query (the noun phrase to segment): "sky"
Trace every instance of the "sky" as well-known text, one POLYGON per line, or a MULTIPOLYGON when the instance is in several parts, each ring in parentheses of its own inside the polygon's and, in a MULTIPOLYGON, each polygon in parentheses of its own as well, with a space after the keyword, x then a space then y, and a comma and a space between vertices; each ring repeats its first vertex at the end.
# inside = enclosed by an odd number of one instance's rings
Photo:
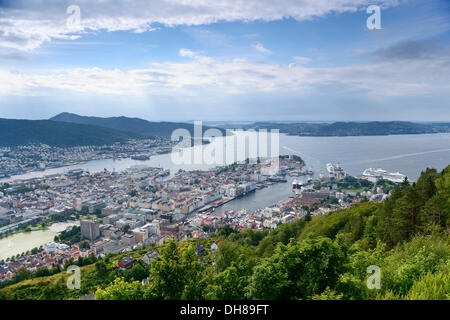
POLYGON ((239 120, 264 121, 290 120, 294 121, 387 121, 392 120, 415 121, 450 121, 450 1, 426 0, 278 0, 135 0, 131 1, 105 0, 0 0, 0 118, 47 119, 61 112, 68 112, 92 116, 130 116, 155 121, 186 121, 190 120, 233 121, 239 120), (380 29, 368 29, 367 21, 375 11, 366 12, 370 4, 380 7, 380 29))

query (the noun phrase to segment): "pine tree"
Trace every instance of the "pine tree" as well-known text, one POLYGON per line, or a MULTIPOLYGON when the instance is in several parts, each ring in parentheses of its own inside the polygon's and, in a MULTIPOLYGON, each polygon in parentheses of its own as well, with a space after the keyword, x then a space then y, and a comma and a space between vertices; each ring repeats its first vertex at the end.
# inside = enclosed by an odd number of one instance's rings
POLYGON ((419 217, 420 225, 420 229, 424 230, 431 224, 438 225, 445 228, 447 219, 448 219, 450 211, 450 205, 442 195, 436 194, 426 202, 423 208, 421 209, 419 217))
POLYGON ((304 218, 306 222, 307 221, 308 222, 312 220, 312 217, 310 212, 308 211, 305 216, 304 218))
POLYGON ((435 169, 431 169, 427 168, 427 170, 421 174, 421 175, 417 182, 416 187, 417 185, 417 190, 420 194, 424 201, 425 202, 436 194, 437 190, 436 186, 434 182, 438 175, 435 169))

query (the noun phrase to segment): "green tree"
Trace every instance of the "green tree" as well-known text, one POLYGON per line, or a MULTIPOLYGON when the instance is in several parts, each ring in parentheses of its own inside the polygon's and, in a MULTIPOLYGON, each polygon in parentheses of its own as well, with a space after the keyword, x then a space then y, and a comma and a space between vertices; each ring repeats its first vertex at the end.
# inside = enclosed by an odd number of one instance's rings
POLYGON ((108 286, 104 289, 99 288, 96 292, 96 299, 99 300, 145 300, 147 297, 147 292, 145 287, 138 281, 134 281, 130 283, 126 282, 123 278, 116 278, 112 284, 108 286))
POLYGON ((308 222, 312 220, 312 217, 310 212, 308 211, 310 210, 308 210, 304 218, 305 221, 308 222))
POLYGON ((377 244, 377 235, 376 233, 378 221, 378 217, 377 215, 373 215, 368 217, 365 223, 363 235, 363 241, 365 241, 367 246, 370 248, 374 248, 377 244))
POLYGON ((101 260, 100 260, 95 263, 95 267, 97 274, 101 277, 107 275, 108 271, 107 267, 105 262, 101 260))
POLYGON ((344 265, 347 259, 345 253, 340 246, 334 243, 330 239, 321 237, 319 238, 308 238, 301 242, 293 239, 288 245, 280 245, 276 250, 273 256, 265 260, 255 268, 255 271, 251 277, 247 290, 247 297, 253 299, 299 299, 310 298, 314 295, 320 294, 328 287, 332 289, 336 286, 339 276, 344 270, 344 265))
POLYGON ((132 190, 128 193, 130 197, 136 197, 138 195, 138 191, 135 189, 132 190))
POLYGON ((438 176, 437 171, 434 169, 427 168, 425 172, 422 172, 416 184, 416 188, 421 197, 422 197, 423 201, 426 201, 435 195, 437 191, 436 185, 435 185, 434 181, 438 176))
POLYGON ((441 226, 439 227, 445 228, 446 226, 450 211, 450 203, 440 194, 436 194, 428 200, 422 208, 419 215, 418 220, 419 225, 421 230, 427 230, 431 224, 441 226))
POLYGON ((420 214, 422 207, 424 204, 423 199, 418 191, 416 185, 410 186, 406 178, 405 181, 395 190, 393 192, 390 198, 386 200, 379 212, 379 226, 377 230, 378 237, 392 246, 402 241, 410 239, 420 228, 420 214))
POLYGON ((15 277, 18 283, 19 282, 25 280, 30 279, 32 275, 31 276, 31 272, 24 268, 20 268, 15 275, 15 277))
POLYGON ((148 272, 141 264, 137 263, 128 271, 128 274, 129 276, 132 280, 141 281, 147 278, 148 274, 148 272))
POLYGON ((158 299, 200 299, 206 286, 204 274, 204 266, 198 260, 194 247, 182 248, 178 250, 176 240, 170 239, 165 245, 160 248, 160 260, 153 262, 150 268, 149 285, 150 291, 152 296, 158 299))
POLYGON ((84 241, 80 243, 80 249, 90 249, 90 246, 88 241, 84 241))

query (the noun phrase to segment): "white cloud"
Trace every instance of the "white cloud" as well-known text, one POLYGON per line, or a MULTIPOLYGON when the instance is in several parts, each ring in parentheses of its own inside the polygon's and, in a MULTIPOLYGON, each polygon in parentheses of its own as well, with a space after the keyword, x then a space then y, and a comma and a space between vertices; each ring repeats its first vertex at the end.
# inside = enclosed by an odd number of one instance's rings
POLYGON ((179 55, 183 57, 190 57, 192 58, 196 56, 196 53, 190 50, 186 49, 180 49, 179 51, 179 55))
MULTIPOLYGON (((127 30, 139 33, 154 30, 153 24, 161 24, 166 26, 210 24, 219 21, 273 21, 291 17, 297 20, 304 20, 325 16, 331 13, 353 12, 357 10, 365 9, 369 4, 374 4, 373 0, 283 0, 279 1, 267 0, 217 0, 213 1, 199 0, 135 0, 131 1, 103 0, 80 0, 75 2, 81 9, 80 27, 78 31, 72 30, 66 26, 67 19, 70 15, 66 13, 66 9, 74 2, 70 0, 46 0, 44 6, 42 1, 34 0, 6 0, 7 5, 0 9, 0 46, 28 51, 39 47, 42 43, 56 39, 74 39, 83 33, 100 30, 114 31, 127 30)), ((375 2, 386 7, 396 5, 401 0, 379 0, 375 2)))
POLYGON ((310 63, 312 59, 311 58, 299 56, 296 56, 292 59, 296 62, 294 63, 303 64, 301 65, 310 63))
POLYGON ((124 72, 117 69, 109 70, 105 70, 98 68, 78 68, 69 70, 59 70, 33 74, 14 71, 10 71, 0 70, 0 94, 29 95, 41 95, 44 90, 49 89, 58 89, 86 93, 96 92, 99 94, 111 94, 115 95, 138 94, 142 93, 141 88, 145 87, 145 83, 138 78, 133 76, 131 72, 124 72))
POLYGON ((264 47, 263 44, 259 43, 256 43, 251 46, 256 50, 261 53, 268 54, 272 54, 272 51, 269 50, 264 47))
POLYGON ((34 73, 0 69, 0 94, 25 95, 45 95, 46 90, 51 89, 108 95, 150 95, 154 94, 170 96, 199 95, 206 91, 219 91, 226 94, 249 94, 261 92, 273 92, 283 94, 305 94, 311 91, 343 94, 368 96, 378 100, 390 97, 399 97, 436 95, 441 96, 445 92, 450 92, 450 58, 445 56, 431 60, 395 61, 386 61, 332 68, 312 68, 294 64, 284 65, 269 62, 263 63, 250 62, 244 59, 220 59, 197 55, 188 49, 182 49, 179 54, 193 58, 186 62, 175 62, 155 63, 149 68, 128 70, 92 68, 81 68, 62 70, 46 70, 34 73))

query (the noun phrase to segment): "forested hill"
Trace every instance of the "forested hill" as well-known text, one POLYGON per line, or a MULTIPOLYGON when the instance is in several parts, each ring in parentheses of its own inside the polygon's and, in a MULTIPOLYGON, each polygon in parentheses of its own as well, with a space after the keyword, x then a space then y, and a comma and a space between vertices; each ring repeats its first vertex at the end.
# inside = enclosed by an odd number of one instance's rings
POLYGON ((450 243, 449 239, 450 205, 450 165, 441 172, 428 168, 414 184, 410 185, 407 181, 394 190, 390 197, 382 203, 366 202, 321 216, 300 219, 293 223, 281 225, 271 232, 248 229, 238 233, 227 226, 205 239, 191 239, 179 242, 171 240, 162 245, 137 249, 130 253, 110 255, 101 260, 84 258, 75 263, 82 266, 82 277, 81 290, 69 290, 66 286, 68 273, 64 271, 51 276, 34 278, 25 271, 19 273, 18 278, 0 286, 0 299, 54 299, 77 298, 82 295, 96 293, 96 299, 311 299, 315 300, 370 299, 450 299, 450 243), (120 258, 131 253, 139 262, 129 270, 125 271, 115 268, 120 258), (141 256, 155 249, 159 252, 159 259, 154 259, 149 267, 140 261, 141 256), (368 267, 381 270, 379 288, 376 281, 368 281, 368 267), (199 256, 195 251, 199 244, 205 248, 204 254, 199 256), (217 252, 208 250, 214 242, 219 243, 217 252), (140 281, 148 278, 148 282, 143 286, 140 281))
POLYGON ((420 134, 450 132, 450 123, 433 123, 427 124, 399 121, 379 122, 375 121, 373 122, 345 122, 323 123, 285 123, 263 122, 257 122, 251 125, 246 125, 246 128, 269 129, 279 129, 281 133, 285 133, 290 135, 307 136, 358 136, 381 135, 412 134, 420 134))
POLYGON ((92 145, 109 145, 115 142, 124 142, 133 138, 141 138, 144 136, 134 133, 124 132, 108 128, 90 125, 78 124, 54 121, 46 120, 28 120, 0 119, 0 146, 12 146, 34 144, 40 143, 52 146, 66 147, 92 145))
MULTIPOLYGON (((120 117, 110 117, 106 118, 98 117, 81 116, 76 114, 64 112, 50 119, 54 121, 60 121, 72 123, 95 125, 128 132, 133 132, 138 134, 170 137, 173 132, 177 129, 186 129, 193 135, 194 124, 173 122, 152 122, 138 118, 131 118, 122 116, 120 117)), ((210 127, 203 126, 203 131, 207 130, 210 127)), ((221 134, 224 134, 223 129, 221 134)))

